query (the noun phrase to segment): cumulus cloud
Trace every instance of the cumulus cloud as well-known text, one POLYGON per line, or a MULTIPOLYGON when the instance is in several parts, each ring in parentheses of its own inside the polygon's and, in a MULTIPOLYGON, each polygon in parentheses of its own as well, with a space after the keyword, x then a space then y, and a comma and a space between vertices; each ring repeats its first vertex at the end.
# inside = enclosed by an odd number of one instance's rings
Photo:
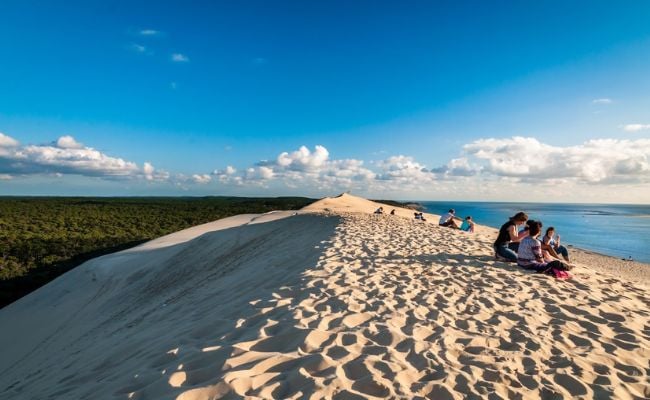
POLYGON ((482 171, 482 167, 476 164, 472 164, 467 157, 461 157, 450 160, 446 165, 433 169, 432 168, 432 172, 438 173, 442 177, 446 179, 457 177, 466 177, 473 176, 478 174, 482 171))
POLYGON ((291 153, 285 152, 281 153, 277 158, 277 166, 291 170, 306 171, 316 170, 321 167, 326 163, 329 156, 328 150, 324 146, 316 145, 313 153, 305 146, 301 146, 300 149, 291 153))
POLYGON ((0 147, 0 173, 11 175, 53 174, 70 174, 113 179, 144 178, 148 180, 163 180, 168 178, 169 174, 163 171, 157 172, 150 163, 145 163, 141 169, 136 163, 119 158, 110 156, 78 142, 71 136, 67 135, 59 138, 51 144, 45 145, 33 145, 19 146, 17 141, 3 134, 0 138, 0 142, 7 144, 0 147))
POLYGON ((457 197, 474 196, 497 199, 507 190, 519 187, 538 194, 545 192, 534 191, 543 186, 549 190, 561 183, 563 188, 578 188, 586 184, 594 191, 605 192, 608 184, 625 184, 629 187, 641 188, 650 181, 650 139, 627 140, 609 139, 591 140, 578 145, 562 147, 548 144, 531 137, 489 138, 479 139, 465 145, 458 156, 435 168, 430 168, 421 161, 407 155, 396 155, 366 164, 361 159, 335 159, 322 144, 311 148, 302 146, 295 150, 281 152, 274 157, 237 168, 231 165, 208 173, 176 174, 156 170, 149 161, 139 165, 134 162, 111 156, 81 143, 68 134, 46 145, 22 145, 15 139, 0 132, 0 180, 16 179, 24 175, 37 174, 52 176, 72 174, 109 179, 139 179, 152 182, 165 182, 187 189, 194 185, 217 185, 258 188, 295 188, 305 193, 328 193, 352 190, 358 193, 381 195, 418 194, 422 198, 434 192, 439 196, 457 197), (489 183, 499 180, 499 185, 489 183))
POLYGON ((149 181, 165 181, 170 178, 171 174, 165 171, 156 170, 151 163, 145 162, 143 165, 142 172, 145 179, 149 181))
POLYGON ((246 169, 244 179, 251 181, 263 181, 272 179, 274 176, 274 172, 272 168, 265 166, 258 166, 256 167, 251 167, 246 169))
POLYGON ((637 132, 645 130, 650 130, 650 124, 628 124, 623 126, 623 129, 628 132, 637 132))
POLYGON ((221 170, 214 170, 211 175, 215 177, 219 182, 223 184, 233 184, 242 185, 243 181, 242 177, 237 175, 238 170, 234 167, 229 165, 225 169, 221 170))
POLYGON ((189 58, 185 55, 180 53, 173 53, 171 56, 171 60, 174 62, 185 63, 185 62, 189 62, 189 58))
POLYGON ((505 139, 480 139, 464 146, 466 154, 482 165, 481 172, 498 176, 525 179, 529 181, 559 180, 569 180, 586 183, 610 183, 635 181, 640 182, 650 182, 650 139, 640 139, 635 141, 611 139, 603 139, 591 140, 577 146, 559 147, 545 144, 534 138, 514 137, 505 139))
POLYGON ((613 103, 612 99, 608 98, 599 98, 592 100, 593 105, 594 104, 609 104, 613 103))
POLYGON ((194 174, 193 176, 192 174, 192 179, 195 183, 200 184, 205 184, 209 183, 212 179, 212 177, 208 174, 194 174))
POLYGON ((411 182, 416 181, 420 183, 430 181, 435 179, 435 175, 424 166, 424 165, 417 162, 411 157, 402 155, 390 157, 375 164, 383 171, 378 175, 378 179, 383 180, 388 180, 407 181, 411 182))
POLYGON ((61 148, 62 149, 82 149, 83 145, 75 140, 72 136, 67 135, 61 137, 55 142, 57 147, 61 148))
POLYGON ((19 142, 13 138, 0 132, 0 148, 4 148, 15 147, 19 145, 19 142))
POLYGON ((300 184, 322 188, 349 187, 358 183, 367 182, 375 178, 376 174, 365 167, 363 161, 352 159, 330 159, 328 150, 324 146, 318 145, 312 150, 302 145, 298 150, 287 152, 282 152, 273 160, 263 160, 240 171, 231 166, 223 170, 216 170, 212 173, 221 183, 242 185, 249 184, 264 186, 271 182, 280 182, 289 187, 296 187, 300 184))

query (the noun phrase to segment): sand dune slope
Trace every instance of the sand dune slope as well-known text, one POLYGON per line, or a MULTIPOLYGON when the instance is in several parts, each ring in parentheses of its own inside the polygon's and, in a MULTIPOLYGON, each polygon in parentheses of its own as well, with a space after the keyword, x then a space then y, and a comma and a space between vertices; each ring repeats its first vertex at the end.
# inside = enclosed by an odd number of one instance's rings
POLYGON ((218 380, 217 358, 225 351, 212 351, 211 347, 222 345, 224 335, 238 332, 242 339, 257 337, 259 329, 266 323, 265 318, 250 302, 264 300, 270 303, 283 303, 276 298, 284 286, 298 285, 304 270, 315 265, 320 255, 320 242, 332 238, 338 217, 300 216, 206 233, 192 240, 171 245, 146 246, 92 260, 26 297, 0 311, 0 398, 60 399, 135 398, 174 398, 186 389, 177 384, 176 370, 192 372, 200 365, 204 375, 192 375, 195 384, 218 380))
POLYGON ((209 233, 179 245, 156 248, 120 259, 119 273, 110 258, 83 267, 0 314, 2 344, 18 341, 10 361, 0 360, 0 398, 75 398, 194 399, 238 398, 311 399, 412 398, 450 399, 473 398, 504 399, 569 398, 640 399, 650 397, 650 302, 646 286, 603 275, 595 275, 579 266, 571 281, 559 281, 494 261, 491 252, 492 233, 468 234, 397 216, 367 214, 368 203, 346 206, 356 199, 342 197, 339 206, 334 198, 314 204, 309 210, 326 214, 300 215, 272 222, 209 233), (33 329, 45 329, 47 334, 24 340, 19 338, 33 329), (46 313, 52 315, 52 326, 38 322, 46 313), (112 273, 93 274, 100 266, 112 273), (38 318, 21 317, 30 312, 36 313, 38 318))

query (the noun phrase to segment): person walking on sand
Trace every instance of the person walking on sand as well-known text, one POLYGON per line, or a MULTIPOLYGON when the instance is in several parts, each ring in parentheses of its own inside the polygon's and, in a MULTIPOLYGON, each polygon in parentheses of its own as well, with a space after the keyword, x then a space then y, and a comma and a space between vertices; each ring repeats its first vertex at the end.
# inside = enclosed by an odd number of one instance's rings
POLYGON ((439 222, 439 226, 449 227, 458 229, 459 227, 456 223, 454 219, 455 215, 455 211, 454 209, 450 209, 447 213, 441 216, 439 222))
POLYGON ((501 226, 497 238, 494 243, 495 256, 502 257, 511 262, 517 262, 517 253, 507 246, 512 242, 519 243, 524 236, 525 235, 520 236, 518 232, 518 227, 524 224, 528 220, 528 216, 523 212, 519 212, 508 219, 510 220, 501 226))

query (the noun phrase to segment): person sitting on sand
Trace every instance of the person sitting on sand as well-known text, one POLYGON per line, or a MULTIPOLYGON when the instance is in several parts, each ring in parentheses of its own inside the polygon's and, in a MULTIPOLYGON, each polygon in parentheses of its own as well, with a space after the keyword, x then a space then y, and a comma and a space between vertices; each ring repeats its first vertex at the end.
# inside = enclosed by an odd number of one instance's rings
MULTIPOLYGON (((545 260, 548 262, 561 259, 553 247, 546 243, 542 239, 541 246, 543 255, 545 260)), ((524 230, 527 236, 529 227, 533 222, 539 224, 540 232, 543 227, 542 221, 537 221, 529 220, 526 224, 528 225, 524 230)), ((517 248, 513 248, 512 243, 508 246, 517 252, 517 248)), ((518 247, 518 242, 517 245, 518 247)))
POLYGON ((458 229, 459 228, 454 219, 455 215, 455 211, 454 209, 450 209, 447 213, 441 216, 439 222, 439 226, 449 227, 458 229))
POLYGON ((423 221, 427 221, 426 220, 422 212, 414 212, 414 216, 415 220, 423 221))
POLYGON ((395 209, 392 209, 390 213, 390 215, 395 215, 396 213, 395 209))
POLYGON ((529 235, 521 240, 517 260, 517 264, 524 268, 534 270, 538 272, 546 272, 552 269, 567 271, 571 269, 571 266, 557 260, 549 262, 545 261, 543 256, 541 243, 538 238, 541 231, 541 227, 539 223, 535 221, 529 225, 529 235))
POLYGON ((380 206, 377 210, 375 210, 374 214, 383 214, 383 207, 380 206))
POLYGON ((554 237, 555 231, 555 227, 549 227, 546 231, 545 235, 542 240, 542 244, 548 246, 556 253, 555 258, 560 258, 556 256, 561 254, 563 258, 566 262, 570 262, 568 251, 566 247, 560 244, 560 236, 559 234, 554 237))
POLYGON ((466 231, 472 233, 474 232, 474 223, 471 216, 467 216, 463 222, 460 227, 460 230, 466 231))
POLYGON ((507 246, 512 242, 519 242, 524 236, 520 237, 518 231, 518 227, 523 224, 528 220, 528 216, 523 212, 519 212, 508 219, 510 220, 501 226, 497 238, 494 243, 495 256, 504 258, 509 261, 513 262, 517 262, 517 253, 507 246))
POLYGON ((517 235, 519 239, 519 241, 513 241, 508 244, 508 248, 514 251, 515 253, 518 252, 518 248, 521 240, 527 236, 528 236, 529 232, 529 228, 531 224, 538 223, 540 224, 540 230, 541 228, 541 221, 529 220, 527 220, 523 229, 519 230, 518 231, 517 235))

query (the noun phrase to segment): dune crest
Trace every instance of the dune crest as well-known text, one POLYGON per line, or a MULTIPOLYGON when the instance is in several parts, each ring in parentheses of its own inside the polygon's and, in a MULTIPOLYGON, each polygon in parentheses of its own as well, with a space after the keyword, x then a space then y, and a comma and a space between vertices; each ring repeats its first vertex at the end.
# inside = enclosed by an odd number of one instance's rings
POLYGON ((379 204, 346 194, 318 201, 298 213, 242 218, 239 224, 213 225, 150 242, 141 247, 92 260, 0 312, 2 355, 0 359, 0 398, 122 398, 126 399, 311 398, 353 399, 362 398, 612 398, 633 399, 650 397, 648 361, 650 357, 650 318, 647 286, 578 268, 571 281, 556 281, 492 259, 493 229, 470 234, 412 220, 412 210, 397 209, 397 216, 371 214, 379 204))

